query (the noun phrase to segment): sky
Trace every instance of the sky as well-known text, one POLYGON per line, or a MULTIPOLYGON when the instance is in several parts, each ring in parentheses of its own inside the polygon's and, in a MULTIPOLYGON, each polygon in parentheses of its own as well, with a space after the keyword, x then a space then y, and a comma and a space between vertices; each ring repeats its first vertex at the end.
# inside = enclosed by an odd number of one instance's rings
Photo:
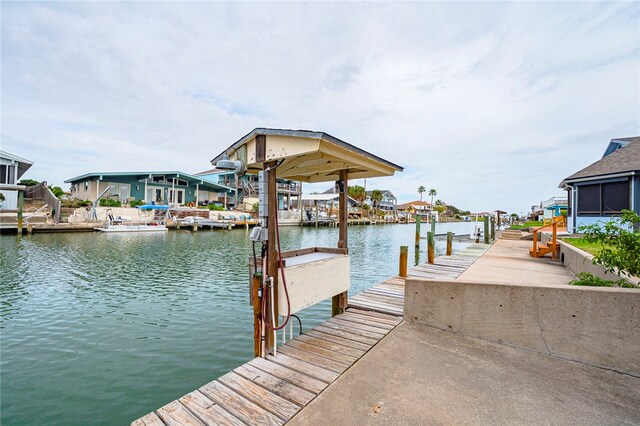
MULTIPOLYGON (((367 180, 367 189, 390 189, 401 203, 418 199, 418 186, 437 189, 436 198, 465 210, 525 212, 541 201, 562 193, 558 186, 562 179, 600 158, 610 138, 640 135, 640 2, 585 2, 539 3, 481 2, 308 3, 139 2, 1 2, 1 149, 35 162, 25 176, 67 188, 63 181, 83 173, 105 171, 173 170, 194 173, 212 168, 208 161, 255 127, 321 130, 404 167, 404 172, 388 177, 367 180)), ((304 185, 304 192, 320 191, 329 185, 304 185)))

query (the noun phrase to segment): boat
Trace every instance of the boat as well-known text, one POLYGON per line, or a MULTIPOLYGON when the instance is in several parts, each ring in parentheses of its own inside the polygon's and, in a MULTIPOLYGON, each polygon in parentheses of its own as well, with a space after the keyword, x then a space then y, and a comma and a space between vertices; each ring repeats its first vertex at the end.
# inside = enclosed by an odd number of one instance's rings
POLYGON ((150 222, 135 224, 129 222, 129 220, 121 217, 114 217, 111 211, 111 209, 107 210, 107 220, 103 226, 94 228, 97 231, 109 233, 134 232, 161 232, 168 231, 166 224, 166 220, 170 218, 169 206, 165 205, 155 205, 154 204, 137 206, 139 210, 152 210, 156 211, 154 220, 150 222))

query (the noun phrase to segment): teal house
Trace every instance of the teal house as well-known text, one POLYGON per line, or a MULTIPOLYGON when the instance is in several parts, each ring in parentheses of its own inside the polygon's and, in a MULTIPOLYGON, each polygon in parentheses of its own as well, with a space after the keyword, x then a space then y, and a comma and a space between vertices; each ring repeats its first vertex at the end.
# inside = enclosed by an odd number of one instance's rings
POLYGON ((71 186, 71 196, 80 199, 95 200, 104 191, 109 189, 105 196, 118 199, 123 202, 135 200, 142 200, 147 203, 185 205, 199 205, 217 202, 224 204, 234 192, 233 189, 199 176, 194 176, 180 171, 155 171, 153 172, 103 172, 89 173, 66 180, 71 186))

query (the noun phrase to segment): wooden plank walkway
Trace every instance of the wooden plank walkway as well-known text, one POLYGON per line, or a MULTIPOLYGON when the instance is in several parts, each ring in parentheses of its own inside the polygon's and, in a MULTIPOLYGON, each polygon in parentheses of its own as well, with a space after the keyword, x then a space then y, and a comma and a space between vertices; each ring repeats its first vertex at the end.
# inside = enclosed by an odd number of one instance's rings
MULTIPOLYGON (((434 259, 434 264, 421 263, 408 271, 408 278, 420 278, 446 280, 454 280, 465 271, 488 249, 489 245, 479 244, 472 244, 453 256, 440 256, 434 259)), ((350 298, 349 305, 351 307, 399 316, 403 316, 404 298, 404 278, 394 277, 383 282, 350 298)))
MULTIPOLYGON (((351 298, 346 312, 330 319, 279 347, 277 356, 268 355, 265 359, 255 358, 230 372, 190 393, 132 422, 133 426, 214 425, 283 425, 350 367, 402 321, 404 294, 404 278, 393 277, 351 298)), ((409 277, 444 279, 454 279, 467 269, 489 246, 473 245, 454 256, 436 258, 435 265, 421 264, 410 270, 409 277)))

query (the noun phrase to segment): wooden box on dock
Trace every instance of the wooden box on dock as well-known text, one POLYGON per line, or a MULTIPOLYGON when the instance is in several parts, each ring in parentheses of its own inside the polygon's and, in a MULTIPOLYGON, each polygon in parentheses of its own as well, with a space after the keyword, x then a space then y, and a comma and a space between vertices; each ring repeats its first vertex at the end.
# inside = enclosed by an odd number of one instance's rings
MULTIPOLYGON (((314 247, 287 252, 283 252, 284 270, 291 306, 291 313, 295 313, 303 309, 327 299, 333 296, 349 290, 350 286, 350 259, 345 249, 314 247)), ((287 314, 287 302, 284 290, 283 278, 281 271, 278 283, 278 311, 282 316, 287 314)))

